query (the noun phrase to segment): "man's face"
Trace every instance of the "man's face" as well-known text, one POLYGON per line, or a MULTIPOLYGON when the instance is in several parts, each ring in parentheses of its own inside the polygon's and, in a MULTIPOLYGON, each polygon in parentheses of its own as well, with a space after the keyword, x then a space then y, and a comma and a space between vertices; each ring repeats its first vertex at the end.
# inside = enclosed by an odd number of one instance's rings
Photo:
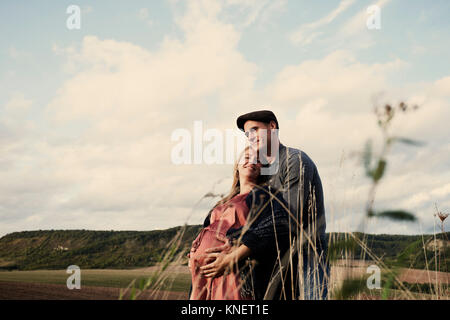
POLYGON ((276 125, 272 120, 270 123, 258 122, 260 121, 247 120, 244 125, 244 130, 247 137, 253 150, 257 152, 261 150, 267 150, 271 145, 271 130, 276 129, 276 125))

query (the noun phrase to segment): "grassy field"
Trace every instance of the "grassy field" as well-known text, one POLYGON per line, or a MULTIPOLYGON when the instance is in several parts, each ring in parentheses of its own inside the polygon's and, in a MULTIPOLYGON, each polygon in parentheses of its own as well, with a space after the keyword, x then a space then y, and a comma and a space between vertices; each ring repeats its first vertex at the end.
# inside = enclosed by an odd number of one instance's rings
MULTIPOLYGON (((94 286, 103 287, 126 288, 135 278, 137 283, 142 279, 148 279, 155 272, 155 267, 148 268, 124 270, 106 269, 93 269, 81 270, 81 286, 94 286)), ((70 275, 64 270, 35 270, 31 271, 4 271, 0 272, 0 281, 17 282, 31 282, 49 284, 58 284, 66 286, 66 280, 70 275)), ((178 292, 188 291, 190 284, 190 275, 187 271, 187 268, 180 267, 168 272, 169 276, 161 290, 168 290, 178 292)))
MULTIPOLYGON (((372 299, 398 299, 402 300, 443 299, 448 300, 450 296, 449 286, 450 282, 450 273, 408 268, 401 268, 397 269, 397 277, 401 284, 390 279, 391 271, 386 269, 381 269, 381 289, 368 289, 366 283, 368 277, 367 268, 371 263, 359 261, 352 265, 348 260, 345 264, 331 266, 330 292, 334 292, 341 287, 344 281, 353 280, 355 286, 358 281, 362 284, 359 289, 357 294, 349 296, 343 299, 359 300, 372 299)), ((351 289, 351 282, 346 284, 351 289)))

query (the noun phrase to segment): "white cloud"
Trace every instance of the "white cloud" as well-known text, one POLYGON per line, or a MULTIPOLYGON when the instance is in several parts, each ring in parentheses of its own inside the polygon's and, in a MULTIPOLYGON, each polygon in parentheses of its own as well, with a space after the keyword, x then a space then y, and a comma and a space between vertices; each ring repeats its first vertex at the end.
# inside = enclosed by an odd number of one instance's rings
POLYGON ((256 24, 261 27, 269 23, 273 16, 284 11, 287 4, 287 0, 227 0, 225 6, 227 8, 238 8, 238 12, 239 20, 235 19, 236 18, 236 12, 234 12, 230 15, 229 19, 234 20, 240 25, 238 26, 244 28, 256 24))
MULTIPOLYGON (((29 134, 30 134, 34 126, 33 122, 28 118, 33 101, 25 96, 22 92, 13 92, 9 98, 1 109, 0 126, 0 142, 4 142, 1 146, 7 150, 12 147, 15 142, 22 139, 29 134)), ((7 156, 4 156, 2 159, 4 162, 7 156)))
POLYGON ((430 192, 433 196, 442 197, 447 197, 450 193, 450 183, 447 183, 447 184, 440 187, 438 187, 434 189, 430 192))
POLYGON ((437 92, 441 94, 446 96, 450 96, 450 77, 445 77, 441 79, 440 79, 435 82, 435 85, 437 92))
POLYGON ((27 112, 30 108, 32 104, 32 100, 30 99, 25 98, 24 94, 20 92, 14 92, 11 97, 9 101, 5 104, 4 111, 9 114, 18 114, 22 115, 27 112))
POLYGON ((327 25, 334 21, 337 17, 349 8, 356 1, 352 0, 342 0, 337 7, 325 16, 313 22, 301 25, 297 30, 291 33, 289 37, 292 43, 299 45, 306 45, 310 44, 313 40, 323 33, 315 31, 315 30, 327 25))
MULTIPOLYGON (((346 44, 350 47, 351 46, 357 48, 366 48, 371 46, 375 43, 373 39, 372 35, 380 30, 368 30, 367 25, 367 19, 369 18, 369 14, 367 12, 367 7, 364 7, 364 9, 360 11, 343 24, 338 31, 335 37, 332 41, 341 44, 346 44)), ((390 0, 380 0, 373 4, 371 4, 380 8, 381 29, 383 29, 383 13, 387 4, 389 4, 390 0)))
POLYGON ((367 112, 366 106, 368 98, 374 94, 386 88, 387 84, 386 80, 389 75, 407 66, 406 62, 398 59, 382 64, 361 64, 350 51, 339 50, 331 53, 322 59, 310 60, 305 61, 297 65, 286 66, 277 74, 276 78, 269 88, 275 101, 279 104, 297 105, 310 99, 316 99, 322 97, 326 97, 335 106, 337 105, 336 100, 348 99, 351 94, 354 103, 345 105, 341 103, 338 112, 346 111, 361 112, 367 112))
MULTIPOLYGON (((380 30, 369 30, 367 26, 367 21, 370 15, 367 11, 368 6, 364 7, 347 20, 334 25, 332 30, 328 29, 325 33, 325 28, 337 20, 338 17, 343 15, 349 8, 358 3, 353 0, 342 0, 336 8, 323 17, 315 21, 301 25, 294 31, 288 35, 289 40, 295 45, 307 46, 320 38, 323 45, 333 51, 337 49, 346 48, 346 50, 355 50, 367 48, 375 44, 375 37, 380 30)), ((383 31, 383 14, 386 6, 391 0, 380 0, 370 5, 376 6, 380 9, 381 27, 383 31)), ((416 52, 419 53, 421 49, 416 47, 416 52)))

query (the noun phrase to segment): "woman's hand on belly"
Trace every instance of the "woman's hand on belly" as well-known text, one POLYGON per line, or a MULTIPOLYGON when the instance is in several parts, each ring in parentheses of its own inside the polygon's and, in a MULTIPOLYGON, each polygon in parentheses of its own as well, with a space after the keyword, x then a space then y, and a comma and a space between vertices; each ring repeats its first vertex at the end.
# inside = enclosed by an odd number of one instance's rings
POLYGON ((208 254, 205 261, 210 261, 210 259, 214 259, 214 261, 199 268, 201 272, 204 277, 218 277, 224 274, 225 271, 230 272, 228 271, 232 270, 233 264, 237 264, 238 261, 249 256, 251 252, 249 248, 243 244, 238 247, 231 247, 228 253, 223 252, 213 253, 208 254))
POLYGON ((212 262, 201 267, 200 266, 200 271, 203 276, 207 278, 212 277, 218 277, 224 274, 224 272, 229 270, 232 266, 231 254, 223 252, 212 252, 214 253, 209 253, 205 259, 205 263, 212 262))

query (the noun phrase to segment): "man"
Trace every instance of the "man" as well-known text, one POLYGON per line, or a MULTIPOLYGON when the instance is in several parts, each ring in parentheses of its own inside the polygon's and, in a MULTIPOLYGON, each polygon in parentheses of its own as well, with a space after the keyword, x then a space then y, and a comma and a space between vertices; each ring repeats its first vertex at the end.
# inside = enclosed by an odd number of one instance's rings
POLYGON ((328 292, 327 287, 329 275, 329 266, 326 258, 327 246, 325 235, 326 226, 323 193, 321 181, 316 165, 306 153, 300 150, 284 146, 279 140, 278 135, 279 125, 276 116, 269 110, 253 111, 237 117, 237 127, 245 133, 254 149, 259 160, 265 167, 261 174, 266 176, 266 180, 269 185, 281 192, 284 199, 288 204, 290 215, 289 223, 292 235, 291 248, 283 258, 282 266, 274 274, 273 280, 266 293, 266 298, 273 299, 285 298, 290 299, 326 299, 328 292), (303 263, 298 263, 301 256, 303 263), (302 273, 302 277, 297 276, 302 273))

